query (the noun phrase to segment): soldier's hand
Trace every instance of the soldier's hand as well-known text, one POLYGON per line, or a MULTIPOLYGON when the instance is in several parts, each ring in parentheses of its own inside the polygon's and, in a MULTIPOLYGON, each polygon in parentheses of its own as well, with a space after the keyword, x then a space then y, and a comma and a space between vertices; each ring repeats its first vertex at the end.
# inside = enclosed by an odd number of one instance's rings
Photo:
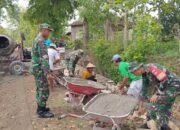
POLYGON ((121 83, 118 87, 120 91, 123 91, 124 87, 123 83, 122 85, 121 83))
POLYGON ((152 103, 155 103, 157 101, 158 97, 157 95, 153 95, 150 99, 151 104, 152 103))
POLYGON ((48 79, 52 80, 53 78, 54 80, 54 76, 51 74, 47 74, 48 79))
POLYGON ((69 73, 70 78, 71 77, 73 77, 74 76, 71 70, 69 73))

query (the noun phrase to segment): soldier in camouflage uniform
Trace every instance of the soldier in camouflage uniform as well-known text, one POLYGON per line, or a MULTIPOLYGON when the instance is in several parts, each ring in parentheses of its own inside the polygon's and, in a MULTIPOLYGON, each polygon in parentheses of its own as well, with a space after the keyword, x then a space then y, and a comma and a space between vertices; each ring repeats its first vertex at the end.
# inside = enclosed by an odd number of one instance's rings
MULTIPOLYGON (((131 63, 129 67, 130 71, 136 75, 142 75, 143 80, 143 84, 141 96, 144 101, 150 101, 147 105, 148 110, 147 119, 150 120, 152 119, 157 121, 158 127, 159 130, 167 130, 168 128, 169 116, 170 118, 171 113, 171 109, 174 102, 176 98, 180 93, 180 79, 173 73, 168 70, 162 66, 158 64, 152 64, 142 65, 144 64, 131 63), (152 86, 155 87, 153 94, 148 95, 148 91, 150 91, 150 85, 154 85, 152 86), (160 118, 157 120, 157 115, 160 118)), ((147 124, 145 124, 141 126, 143 127, 147 127, 147 124)))
POLYGON ((67 68, 69 71, 70 76, 72 76, 73 78, 74 74, 76 65, 80 58, 83 56, 84 52, 84 51, 80 49, 69 53, 65 56, 66 64, 67 68))
POLYGON ((38 35, 33 42, 32 51, 32 74, 34 75, 36 84, 36 99, 38 107, 37 110, 37 114, 38 114, 40 118, 47 118, 54 117, 54 115, 53 114, 49 112, 49 108, 46 107, 46 102, 48 99, 49 95, 49 91, 47 77, 49 78, 53 78, 53 76, 51 74, 49 66, 48 59, 47 49, 44 43, 45 39, 47 39, 49 36, 51 29, 49 24, 45 23, 44 23, 40 25, 40 31, 38 35))

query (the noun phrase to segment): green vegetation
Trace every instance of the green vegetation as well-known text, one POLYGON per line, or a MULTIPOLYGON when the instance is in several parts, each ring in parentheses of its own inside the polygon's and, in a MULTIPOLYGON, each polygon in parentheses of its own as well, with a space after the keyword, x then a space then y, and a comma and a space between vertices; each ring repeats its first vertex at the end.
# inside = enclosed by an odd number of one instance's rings
POLYGON ((17 5, 16 3, 15 5, 15 0, 0 0, 0 21, 1 19, 0 24, 1 22, 1 21, 5 20, 7 16, 7 15, 11 18, 16 19, 14 20, 18 20, 18 14, 20 10, 19 9, 17 5))
POLYGON ((52 26, 54 30, 54 34, 55 36, 59 36, 60 32, 62 34, 64 30, 67 25, 67 23, 68 19, 73 17, 73 14, 74 10, 77 6, 77 4, 75 0, 30 0, 29 3, 29 7, 26 13, 26 18, 33 23, 37 24, 46 22, 52 25, 52 26))
POLYGON ((90 41, 93 43, 90 43, 90 49, 91 54, 95 59, 96 65, 98 70, 100 70, 100 73, 107 76, 112 78, 114 81, 118 81, 119 80, 119 76, 117 72, 115 67, 114 66, 112 61, 111 60, 113 55, 116 54, 120 53, 121 49, 119 48, 121 48, 119 42, 117 40, 111 41, 109 41, 109 42, 103 39, 99 39, 99 40, 94 41, 90 41))
POLYGON ((43 22, 47 22, 51 24, 55 30, 53 36, 59 37, 65 33, 65 28, 68 24, 68 20, 72 18, 74 15, 75 10, 79 12, 80 19, 84 24, 84 29, 82 32, 82 37, 74 41, 67 37, 65 39, 68 45, 68 48, 85 48, 95 61, 99 72, 117 81, 116 69, 114 67, 111 61, 112 56, 117 53, 121 54, 126 61, 130 62, 134 61, 145 62, 157 62, 166 66, 170 69, 179 74, 180 74, 179 65, 180 45, 180 26, 179 28, 180 20, 180 0, 159 0, 155 1, 149 0, 94 0, 96 1, 88 0, 60 0, 62 1, 54 0, 29 0, 29 7, 25 10, 19 8, 15 2, 3 0, 0 3, 0 18, 9 21, 9 29, 0 27, 0 33, 4 33, 8 34, 18 41, 20 41, 19 33, 24 32, 27 39, 25 45, 30 47, 33 39, 38 31, 38 25, 43 22), (5 9, 7 13, 3 13, 5 9))

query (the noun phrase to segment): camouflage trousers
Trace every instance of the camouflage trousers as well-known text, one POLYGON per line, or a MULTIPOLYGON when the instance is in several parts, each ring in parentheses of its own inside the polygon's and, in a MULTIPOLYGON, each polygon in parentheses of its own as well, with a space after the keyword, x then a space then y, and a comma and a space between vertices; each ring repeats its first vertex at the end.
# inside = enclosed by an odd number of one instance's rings
POLYGON ((169 85, 171 86, 168 86, 164 92, 165 93, 161 95, 160 94, 156 103, 148 103, 147 105, 148 111, 147 115, 148 119, 150 119, 157 120, 158 127, 160 128, 162 126, 167 126, 169 121, 169 119, 171 116, 171 110, 174 103, 175 99, 180 93, 180 82, 173 82, 169 85), (158 119, 157 118, 158 116, 158 119))
POLYGON ((34 69, 33 70, 33 74, 35 79, 36 85, 36 100, 38 105, 42 107, 46 107, 46 103, 48 99, 49 95, 49 91, 48 84, 47 76, 46 76, 41 68, 36 68, 34 69))
POLYGON ((75 62, 69 59, 66 59, 66 66, 69 71, 72 71, 73 75, 74 74, 76 66, 76 64, 74 63, 75 62))

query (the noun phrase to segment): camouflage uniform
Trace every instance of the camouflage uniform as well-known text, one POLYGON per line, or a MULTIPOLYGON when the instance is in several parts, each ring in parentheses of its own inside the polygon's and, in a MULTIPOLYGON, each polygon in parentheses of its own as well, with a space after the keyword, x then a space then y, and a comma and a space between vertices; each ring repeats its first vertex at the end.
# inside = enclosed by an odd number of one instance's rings
POLYGON ((79 49, 79 50, 74 51, 67 54, 65 58, 66 62, 67 69, 68 69, 70 73, 74 75, 75 68, 77 63, 81 57, 83 53, 83 50, 79 49))
MULTIPOLYGON (((171 109, 176 97, 180 94, 180 80, 177 76, 158 64, 146 64, 148 65, 144 65, 145 71, 145 72, 142 76, 143 80, 143 84, 142 91, 141 95, 142 99, 146 100, 149 99, 154 93, 159 96, 158 97, 157 101, 154 103, 149 103, 147 104, 148 110, 148 115, 147 115, 149 119, 157 119, 157 116, 160 116, 159 117, 158 123, 160 128, 165 127, 167 127, 170 115, 171 115, 171 109), (156 67, 160 70, 162 70, 164 71, 166 75, 166 79, 161 81, 158 80, 153 74, 153 73, 155 74, 157 72, 151 72, 149 69, 150 66, 156 67), (154 92, 148 95, 150 84, 154 86, 153 87, 155 87, 154 92)), ((152 87, 151 86, 151 88, 152 91, 152 87)))
POLYGON ((32 52, 32 72, 35 78, 36 86, 36 98, 37 104, 41 107, 46 107, 46 102, 49 96, 49 92, 47 76, 46 76, 50 71, 48 62, 48 58, 47 49, 44 43, 44 38, 39 34, 35 39, 33 43, 32 52))

